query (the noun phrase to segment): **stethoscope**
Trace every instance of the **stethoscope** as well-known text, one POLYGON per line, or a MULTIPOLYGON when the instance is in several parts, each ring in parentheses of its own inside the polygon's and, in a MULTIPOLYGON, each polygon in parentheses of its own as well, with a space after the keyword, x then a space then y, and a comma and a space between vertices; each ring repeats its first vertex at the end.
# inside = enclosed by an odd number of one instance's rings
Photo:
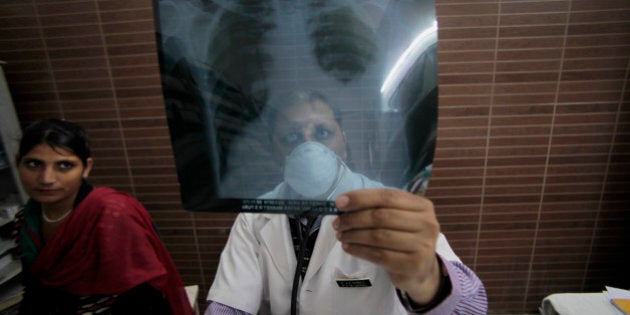
POLYGON ((291 315, 297 315, 298 313, 297 309, 298 293, 300 285, 301 271, 304 266, 304 255, 306 254, 306 250, 308 246, 308 240, 310 236, 310 232, 313 226, 317 220, 317 216, 310 215, 312 216, 307 216, 308 220, 305 230, 307 235, 306 240, 303 234, 301 225, 303 224, 299 222, 299 216, 289 222, 295 225, 292 230, 297 231, 297 233, 299 244, 298 254, 296 258, 297 262, 293 280, 291 299, 291 315))

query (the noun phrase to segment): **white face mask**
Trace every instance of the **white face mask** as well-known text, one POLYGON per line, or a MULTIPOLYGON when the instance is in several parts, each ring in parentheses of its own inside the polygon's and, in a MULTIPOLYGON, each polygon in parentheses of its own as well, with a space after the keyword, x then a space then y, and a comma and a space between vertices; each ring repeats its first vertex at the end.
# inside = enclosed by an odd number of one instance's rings
POLYGON ((316 199, 327 199, 331 197, 337 189, 339 183, 344 175, 348 170, 342 159, 326 146, 318 142, 308 141, 299 145, 285 158, 284 171, 284 180, 293 190, 304 197, 316 199))

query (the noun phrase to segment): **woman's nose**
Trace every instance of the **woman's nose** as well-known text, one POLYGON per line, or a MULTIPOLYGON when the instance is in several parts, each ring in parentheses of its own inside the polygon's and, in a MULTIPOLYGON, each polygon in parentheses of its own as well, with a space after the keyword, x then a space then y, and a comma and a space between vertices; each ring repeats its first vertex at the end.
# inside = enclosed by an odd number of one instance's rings
POLYGON ((42 169, 39 175, 39 179, 40 183, 45 184, 47 184, 54 183, 55 179, 56 179, 54 170, 49 167, 45 167, 47 168, 42 169))

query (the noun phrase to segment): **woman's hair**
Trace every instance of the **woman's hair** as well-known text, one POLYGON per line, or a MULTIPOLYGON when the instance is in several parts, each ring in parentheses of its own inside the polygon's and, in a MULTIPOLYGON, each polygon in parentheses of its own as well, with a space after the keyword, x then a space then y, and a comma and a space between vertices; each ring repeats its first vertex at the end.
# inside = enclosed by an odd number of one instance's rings
POLYGON ((18 162, 36 146, 40 144, 48 144, 53 150, 56 148, 62 148, 70 151, 80 158, 85 166, 88 159, 91 155, 87 135, 84 129, 78 124, 63 120, 57 119, 46 119, 37 121, 31 124, 24 129, 17 156, 18 162))

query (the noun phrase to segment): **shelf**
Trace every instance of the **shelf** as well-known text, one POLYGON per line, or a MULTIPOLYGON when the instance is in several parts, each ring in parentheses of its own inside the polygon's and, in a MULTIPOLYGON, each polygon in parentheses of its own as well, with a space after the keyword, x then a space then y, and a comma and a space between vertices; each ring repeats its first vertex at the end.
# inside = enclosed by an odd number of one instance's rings
POLYGON ((15 214, 19 211, 20 207, 20 205, 16 202, 6 201, 8 202, 0 203, 0 226, 3 226, 8 223, 13 221, 15 217, 15 214))
MULTIPOLYGON (((0 314, 5 314, 1 312, 2 312, 16 306, 23 298, 24 288, 21 277, 13 277, 10 281, 6 283, 0 288, 0 314)), ((8 313, 11 314, 17 314, 15 313, 8 313)))
POLYGON ((9 251, 10 250, 16 247, 18 245, 12 240, 14 239, 8 239, 0 238, 0 255, 2 255, 9 251))
POLYGON ((19 260, 13 260, 4 268, 0 269, 0 285, 2 285, 6 282, 10 280, 14 277, 18 275, 22 270, 21 261, 19 260))
POLYGON ((0 61, 0 114, 0 151, 0 266, 0 311, 0 315, 17 314, 17 307, 22 298, 24 288, 22 284, 22 265, 20 259, 14 255, 13 250, 16 246, 11 234, 15 215, 28 198, 19 180, 19 173, 14 160, 19 148, 19 140, 22 134, 19 120, 14 107, 9 88, 4 75, 4 62, 0 61))

